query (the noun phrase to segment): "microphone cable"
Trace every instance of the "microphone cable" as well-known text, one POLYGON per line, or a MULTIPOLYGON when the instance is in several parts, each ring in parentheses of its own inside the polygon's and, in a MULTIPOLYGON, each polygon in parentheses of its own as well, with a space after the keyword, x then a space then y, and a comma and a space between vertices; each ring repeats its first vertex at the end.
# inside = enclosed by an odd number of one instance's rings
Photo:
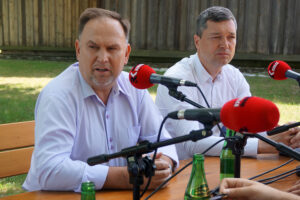
MULTIPOLYGON (((201 89, 197 84, 196 87, 200 93, 206 104, 208 108, 211 108, 204 94, 201 89)), ((223 135, 221 136, 225 138, 225 134, 221 128, 218 122, 217 124, 216 124, 220 132, 220 134, 223 135)))
MULTIPOLYGON (((168 178, 162 183, 151 193, 143 200, 147 200, 151 197, 167 183, 173 178, 189 166, 194 162, 192 161, 191 161, 188 163, 179 170, 172 175, 168 178)), ((207 153, 207 152, 219 143, 225 140, 227 140, 235 138, 236 137, 229 137, 227 138, 223 138, 216 142, 208 148, 201 154, 203 154, 207 153)))
POLYGON ((271 172, 276 170, 292 162, 293 161, 295 160, 293 159, 291 159, 286 162, 280 165, 279 166, 267 171, 257 175, 250 178, 248 179, 251 180, 252 180, 259 177, 271 172))
POLYGON ((298 172, 296 171, 300 171, 296 168, 278 175, 277 175, 267 178, 259 180, 256 182, 260 182, 267 185, 268 184, 270 184, 276 181, 283 179, 296 173, 298 172), (267 181, 269 182, 264 182, 267 181), (271 180, 272 179, 274 180, 271 180), (270 180, 272 181, 269 181, 270 180))
MULTIPOLYGON (((295 160, 293 159, 291 159, 286 162, 270 170, 269 170, 257 175, 250 178, 248 178, 248 180, 252 180, 259 177, 269 173, 278 169, 292 162, 293 161, 295 160)), ((219 186, 217 186, 217 187, 211 190, 210 192, 213 194, 218 194, 219 188, 219 186)))
MULTIPOLYGON (((161 123, 157 137, 157 142, 161 141, 160 140, 160 138, 163 126, 165 122, 168 118, 168 116, 166 116, 161 123)), ((151 175, 148 179, 147 183, 142 193, 140 195, 140 199, 143 196, 148 189, 149 186, 151 182, 152 177, 151 175)), ((154 164, 155 160, 157 152, 157 147, 154 151, 153 157, 152 160, 154 164)))

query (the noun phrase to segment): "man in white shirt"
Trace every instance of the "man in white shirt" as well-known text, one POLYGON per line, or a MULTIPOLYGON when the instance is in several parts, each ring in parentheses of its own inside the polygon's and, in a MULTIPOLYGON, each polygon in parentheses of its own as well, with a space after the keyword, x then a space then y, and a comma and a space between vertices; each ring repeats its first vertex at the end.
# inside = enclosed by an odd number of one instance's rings
MULTIPOLYGON (((137 90, 130 84, 127 73, 122 71, 129 58, 131 48, 128 42, 130 24, 117 13, 99 8, 88 8, 80 15, 79 36, 75 43, 78 63, 74 63, 53 80, 43 89, 38 98, 35 110, 35 147, 32 158, 30 170, 23 186, 27 190, 31 191, 38 190, 67 190, 80 191, 81 182, 94 181, 96 189, 109 188, 127 189, 133 187, 129 183, 129 177, 126 159, 122 158, 112 159, 107 163, 90 166, 86 163, 88 158, 101 154, 110 154, 118 152, 127 147, 133 146, 144 139, 155 143, 162 118, 149 93, 145 90, 137 90)), ((149 188, 155 188, 169 177, 178 160, 174 145, 160 148, 155 161, 156 166, 155 173, 149 188)), ((167 131, 163 130, 162 139, 170 138, 167 131)))
MULTIPOLYGON (((197 20, 197 31, 194 37, 194 42, 197 50, 196 54, 192 55, 188 58, 184 58, 166 71, 165 75, 194 82, 200 87, 210 107, 215 108, 220 108, 228 101, 232 99, 251 95, 249 85, 239 70, 232 65, 228 64, 232 59, 235 53, 237 24, 235 18, 229 9, 221 7, 211 7, 201 12, 197 20)), ((200 153, 222 138, 216 125, 213 129, 213 136, 194 142, 190 141, 178 144, 176 146, 179 158, 182 159, 190 158, 195 153, 200 153)), ((195 107, 187 103, 175 99, 168 94, 168 89, 164 86, 159 85, 157 90, 156 103, 162 114, 164 116, 173 111, 184 109, 194 109, 195 107)), ((202 129, 203 125, 195 121, 177 120, 168 119, 165 125, 170 134, 175 137, 187 134, 191 131, 202 129)), ((245 147, 245 156, 254 156, 258 153, 266 153, 277 152, 274 148, 267 144, 254 138, 249 138, 245 147)), ((272 139, 283 142, 295 148, 299 146, 299 140, 292 140, 296 134, 300 135, 299 129, 294 128, 282 134, 276 135, 272 139)), ((178 91, 180 91, 193 101, 205 107, 208 107, 200 93, 195 87, 178 87, 178 91)), ((224 143, 220 143, 208 152, 206 155, 219 156, 224 143)))

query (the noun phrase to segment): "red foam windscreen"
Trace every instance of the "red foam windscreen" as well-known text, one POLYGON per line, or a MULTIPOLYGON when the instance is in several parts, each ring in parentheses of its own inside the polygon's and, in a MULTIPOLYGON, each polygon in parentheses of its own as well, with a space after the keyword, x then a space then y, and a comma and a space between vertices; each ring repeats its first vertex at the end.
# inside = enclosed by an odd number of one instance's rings
POLYGON ((140 89, 146 89, 152 87, 153 85, 155 85, 150 82, 150 78, 151 74, 156 73, 150 66, 142 64, 139 64, 131 69, 129 73, 129 79, 132 85, 137 88, 140 89))
POLYGON ((285 74, 287 70, 291 70, 291 68, 286 62, 278 60, 271 62, 268 67, 268 73, 270 76, 272 78, 276 80, 284 80, 288 78, 285 75, 285 74))
POLYGON ((224 126, 235 131, 240 132, 245 132, 254 133, 271 130, 278 124, 280 114, 278 109, 276 105, 272 102, 268 100, 258 97, 246 97, 242 98, 239 98, 231 100, 224 104, 221 110, 220 115, 221 120, 224 126))

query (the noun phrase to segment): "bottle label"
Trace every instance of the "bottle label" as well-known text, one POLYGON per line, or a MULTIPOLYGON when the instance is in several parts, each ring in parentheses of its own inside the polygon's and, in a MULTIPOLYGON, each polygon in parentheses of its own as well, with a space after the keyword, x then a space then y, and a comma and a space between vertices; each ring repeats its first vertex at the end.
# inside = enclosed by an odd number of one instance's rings
POLYGON ((193 198, 198 197, 198 198, 201 197, 210 197, 209 192, 208 185, 206 184, 202 184, 204 185, 200 185, 200 186, 195 188, 191 188, 191 190, 189 194, 189 196, 193 198))

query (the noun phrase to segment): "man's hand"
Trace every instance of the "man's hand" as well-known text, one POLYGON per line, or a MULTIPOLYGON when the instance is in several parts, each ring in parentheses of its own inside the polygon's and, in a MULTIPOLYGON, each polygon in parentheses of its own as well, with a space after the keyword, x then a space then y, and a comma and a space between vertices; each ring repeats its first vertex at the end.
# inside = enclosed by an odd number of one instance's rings
MULTIPOLYGON (((161 153, 157 153, 155 161, 156 168, 155 173, 156 174, 152 177, 151 182, 149 188, 150 189, 154 189, 157 187, 168 178, 171 176, 172 172, 173 163, 171 159, 161 153)), ((144 179, 144 183, 143 187, 145 187, 147 183, 148 179, 144 179)), ((166 187, 167 185, 167 184, 163 186, 166 187)))
MULTIPOLYGON (((300 128, 298 127, 294 127, 296 128, 292 128, 287 131, 271 136, 268 137, 268 138, 277 142, 280 142, 285 144, 293 148, 297 148, 300 147, 300 128)), ((259 139, 258 146, 258 153, 277 153, 278 151, 272 146, 260 140, 259 139)))
MULTIPOLYGON (((151 184, 149 185, 149 189, 154 189, 157 187, 169 177, 171 176, 172 172, 173 163, 171 159, 161 153, 157 153, 155 161, 156 168, 155 173, 151 180, 151 184)), ((129 175, 127 169, 127 167, 109 167, 109 169, 107 177, 104 185, 103 188, 107 188, 111 189, 115 188, 120 189, 130 189, 133 187, 132 184, 129 184, 129 175)), ((143 188, 146 186, 148 179, 149 178, 144 178, 144 184, 140 187, 143 188)))
POLYGON ((224 178, 220 186, 220 193, 225 194, 227 194, 229 199, 240 200, 254 200, 263 199, 261 200, 268 199, 278 200, 283 199, 290 200, 294 200, 298 199, 298 197, 294 195, 281 191, 277 190, 273 188, 257 182, 239 178, 224 178))
POLYGON ((296 195, 300 196, 300 180, 298 180, 295 184, 295 185, 288 189, 287 192, 289 192, 296 195))

